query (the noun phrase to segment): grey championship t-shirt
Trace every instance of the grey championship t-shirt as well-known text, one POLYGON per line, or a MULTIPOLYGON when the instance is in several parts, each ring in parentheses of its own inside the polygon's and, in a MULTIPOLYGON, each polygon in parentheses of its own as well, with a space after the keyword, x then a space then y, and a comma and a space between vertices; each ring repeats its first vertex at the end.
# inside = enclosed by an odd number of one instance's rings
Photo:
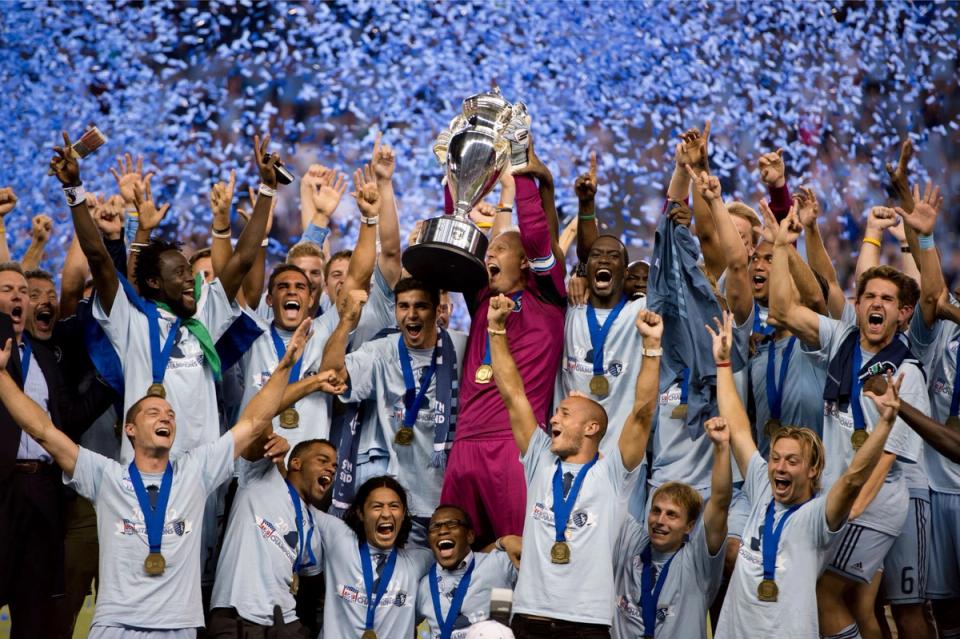
MULTIPOLYGON (((823 417, 822 402, 827 366, 823 359, 803 349, 798 337, 784 337, 774 342, 775 353, 774 384, 781 394, 781 425, 805 426, 823 437, 823 417), (786 349, 791 339, 795 339, 782 389, 779 382, 786 349)), ((749 370, 750 388, 756 415, 754 432, 758 448, 765 457, 769 452, 770 439, 764 426, 771 415, 767 389, 768 377, 769 342, 760 345, 756 354, 751 358, 749 370)))
MULTIPOLYGON (((324 612, 324 637, 360 637, 364 630, 367 616, 367 598, 357 536, 341 519, 323 513, 316 513, 316 529, 321 535, 324 548, 325 597, 324 612)), ((399 549, 393 575, 375 613, 374 629, 378 637, 410 637, 414 633, 416 600, 420 581, 434 561, 432 551, 421 548, 399 549)), ((371 547, 371 554, 386 553, 371 547)))
MULTIPOLYGON (((626 302, 610 329, 604 344, 604 376, 609 384, 609 393, 604 397, 593 395, 590 390, 590 381, 593 376, 593 352, 587 315, 587 306, 568 306, 565 322, 562 367, 558 373, 554 399, 555 404, 574 391, 582 392, 603 406, 608 415, 608 428, 601 443, 601 450, 607 454, 618 445, 620 433, 634 404, 636 380, 640 370, 642 358, 642 338, 635 325, 638 312, 646 307, 646 297, 626 302)), ((613 309, 596 309, 597 322, 602 326, 613 309)))
MULTIPOLYGON (((243 377, 243 395, 240 407, 241 411, 267 382, 279 363, 279 359, 269 324, 257 319, 258 326, 265 332, 257 338, 240 360, 243 377)), ((282 428, 279 415, 273 421, 274 431, 282 434, 289 441, 291 448, 301 441, 318 438, 329 438, 331 422, 331 396, 321 392, 307 394, 293 405, 300 419, 296 428, 282 428)), ((312 332, 305 346, 301 361, 300 380, 319 373, 324 348, 338 321, 336 313, 326 313, 312 323, 312 332)), ((276 328, 277 333, 286 348, 294 332, 276 328)))
MULTIPOLYGON (((957 352, 960 345, 960 326, 953 322, 937 320, 932 327, 927 327, 920 312, 914 312, 910 328, 911 347, 914 353, 923 362, 929 383, 928 388, 931 401, 930 416, 943 424, 949 416, 953 389, 957 373, 957 352)), ((949 461, 928 444, 925 444, 924 453, 930 488, 940 493, 951 494, 960 494, 960 465, 949 461)), ((955 297, 951 296, 950 301, 954 306, 959 305, 955 297)))
MULTIPOLYGON (((465 639, 468 629, 471 625, 489 618, 491 589, 496 588, 513 588, 517 577, 517 573, 507 554, 500 551, 494 551, 490 553, 476 553, 470 552, 455 570, 447 570, 437 565, 437 581, 442 615, 448 616, 454 594, 472 558, 476 562, 469 585, 454 626, 451 639, 465 639)), ((430 628, 430 636, 434 639, 440 638, 440 629, 430 587, 431 574, 429 570, 420 582, 417 599, 418 619, 425 619, 430 628)))
MULTIPOLYGON (((784 639, 818 639, 819 635, 815 587, 822 565, 837 534, 829 530, 826 518, 826 493, 822 493, 800 507, 785 524, 777 551, 775 580, 780 591, 777 602, 761 602, 756 591, 763 577, 761 534, 767 508, 772 496, 765 460, 755 451, 749 463, 744 489, 752 505, 752 510, 744 530, 741 545, 715 634, 716 639, 741 639, 745 637, 776 637, 784 639)), ((775 527, 787 509, 776 503, 774 518, 775 527)))
MULTIPOLYGON (((384 441, 389 453, 388 473, 396 477, 408 489, 410 513, 415 516, 429 518, 439 503, 445 470, 432 466, 434 452, 435 414, 443 409, 436 402, 438 373, 434 373, 413 427, 415 440, 407 446, 394 442, 396 433, 403 426, 405 384, 399 357, 399 334, 393 334, 363 344, 346 356, 346 366, 350 379, 350 390, 340 398, 346 403, 357 402, 372 398, 376 400, 377 411, 366 415, 360 431, 379 430, 380 441, 384 441)), ((411 358, 413 377, 418 390, 423 372, 430 367, 434 349, 408 349, 411 358)), ((466 339, 465 334, 449 334, 457 355, 457 370, 452 378, 459 379, 466 339)))
MULTIPOLYGON (((702 517, 696 524, 687 542, 676 552, 657 602, 657 619, 655 631, 657 639, 691 639, 706 636, 706 612, 717 592, 722 576, 726 542, 712 557, 708 549, 702 517)), ((613 637, 620 639, 633 639, 645 635, 641 602, 643 565, 641 555, 650 542, 647 529, 632 517, 628 517, 624 524, 614 552, 616 564, 616 612, 613 625, 613 637)), ((655 568, 654 583, 671 555, 652 551, 652 563, 655 568)))
MULTIPOLYGON (((166 571, 160 576, 146 575, 144 561, 150 551, 144 519, 129 473, 128 464, 121 464, 81 448, 72 480, 64 477, 64 482, 95 505, 100 548, 98 594, 93 626, 128 626, 151 629, 173 629, 201 627, 204 623, 200 584, 201 559, 200 552, 202 519, 207 496, 232 475, 234 444, 232 432, 217 440, 172 458, 173 480, 165 517, 161 551, 166 561, 166 571)), ((162 474, 140 473, 145 487, 161 485, 162 474)))
MULTIPOLYGON (((903 473, 903 465, 912 463, 916 464, 922 457, 922 439, 898 417, 885 444, 884 451, 896 455, 896 459, 881 489, 862 515, 855 520, 856 524, 891 535, 899 535, 907 513, 908 490, 903 473)), ((824 492, 839 478, 852 461, 854 454, 851 439, 854 428, 852 412, 849 407, 841 412, 837 406, 824 403, 824 444, 826 456, 822 483, 824 492)), ((916 364, 905 361, 896 372, 905 374, 899 396, 925 414, 929 414, 929 400, 923 373, 916 364)), ((859 329, 820 315, 820 350, 815 353, 826 361, 830 361, 848 334, 859 329)), ((861 392, 860 401, 868 433, 872 432, 879 414, 873 401, 861 392)), ((863 350, 863 364, 870 361, 874 354, 863 350)))
MULTIPOLYGON (((252 463, 242 459, 238 461, 239 483, 217 567, 216 580, 211 601, 211 608, 233 607, 243 619, 265 626, 273 626, 273 607, 280 604, 285 622, 290 623, 296 619, 296 602, 290 588, 294 564, 300 551, 296 512, 286 482, 271 460, 262 459, 252 463)), ((311 531, 311 517, 316 521, 318 512, 298 497, 301 509, 304 548, 300 557, 301 565, 308 563, 307 539, 317 564, 324 560, 320 534, 315 530, 311 531)))
MULTIPOLYGON (((167 399, 177 415, 178 428, 172 454, 191 450, 202 444, 215 441, 220 435, 214 378, 197 339, 181 324, 174 342, 163 380, 167 399)), ((120 358, 125 381, 124 412, 145 395, 153 381, 151 346, 147 317, 130 302, 124 289, 119 287, 108 317, 97 296, 93 312, 120 358)), ((203 286, 194 317, 206 327, 214 343, 224 334, 239 314, 239 307, 228 300, 219 279, 203 286)), ((160 309, 159 332, 161 346, 165 343, 176 316, 160 309)), ((121 460, 127 464, 134 455, 129 441, 123 437, 121 444, 121 460)))
MULTIPOLYGON (((565 531, 571 559, 567 565, 551 563, 551 549, 555 541, 553 502, 553 479, 558 458, 550 451, 551 437, 538 427, 531 438, 526 454, 522 459, 527 483, 527 497, 520 573, 514 597, 514 613, 585 623, 611 625, 614 613, 613 549, 625 516, 626 501, 637 479, 638 469, 626 470, 618 447, 600 458, 585 477, 565 531)), ((562 464, 562 471, 577 474, 582 465, 562 464)))

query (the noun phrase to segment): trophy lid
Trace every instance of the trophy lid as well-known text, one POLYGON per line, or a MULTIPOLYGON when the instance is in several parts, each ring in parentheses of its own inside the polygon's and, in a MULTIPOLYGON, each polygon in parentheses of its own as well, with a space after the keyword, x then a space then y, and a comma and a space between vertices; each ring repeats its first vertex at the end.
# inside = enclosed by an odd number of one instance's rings
POLYGON ((511 120, 512 109, 511 104, 505 100, 501 94, 499 87, 495 87, 490 91, 476 94, 465 99, 462 105, 462 116, 476 125, 485 125, 498 130, 511 120))

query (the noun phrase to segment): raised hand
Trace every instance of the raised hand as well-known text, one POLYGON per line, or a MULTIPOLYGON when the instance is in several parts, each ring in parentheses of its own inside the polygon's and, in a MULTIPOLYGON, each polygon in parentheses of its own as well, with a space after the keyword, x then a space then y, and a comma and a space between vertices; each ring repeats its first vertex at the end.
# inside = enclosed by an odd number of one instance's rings
POLYGON ((346 176, 332 169, 327 169, 319 165, 315 164, 310 166, 312 171, 320 170, 321 172, 317 179, 312 184, 310 193, 311 201, 317 213, 330 217, 335 211, 347 189, 346 176))
POLYGON ((798 214, 800 222, 806 229, 815 226, 821 211, 818 200, 812 189, 808 186, 801 186, 794 195, 794 200, 798 202, 798 214))
POLYGON ((929 235, 933 233, 936 222, 943 200, 938 186, 933 186, 928 180, 923 194, 921 198, 918 184, 913 186, 914 209, 910 213, 899 207, 895 209, 907 225, 914 229, 919 235, 929 235))
POLYGON ((346 381, 338 375, 336 371, 332 370, 318 372, 313 378, 313 380, 319 390, 328 394, 335 395, 341 395, 345 393, 347 389, 346 381))
POLYGON ((909 194, 909 173, 908 168, 909 162, 913 155, 914 150, 911 138, 906 138, 901 145, 900 154, 896 168, 890 163, 886 163, 885 167, 894 189, 901 198, 905 195, 909 194))
POLYGON ((797 212, 798 204, 795 199, 784 219, 780 223, 775 238, 774 245, 779 246, 792 245, 798 240, 803 229, 797 212))
POLYGON ((712 339, 712 350, 715 362, 718 364, 725 364, 730 362, 733 338, 733 314, 724 310, 723 315, 723 320, 714 317, 714 322, 717 327, 716 333, 709 325, 704 325, 712 339))
POLYGON ((591 152, 590 159, 590 166, 589 171, 579 176, 575 181, 574 190, 577 197, 581 202, 592 201, 595 197, 598 185, 597 176, 597 160, 595 152, 591 152))
POLYGON ((380 210, 380 195, 375 181, 368 178, 370 171, 365 171, 358 168, 354 173, 354 180, 355 190, 351 195, 356 199, 357 205, 362 215, 369 218, 378 217, 380 210))
POLYGON ((359 321, 363 306, 368 302, 368 294, 365 290, 359 289, 355 289, 349 291, 343 303, 343 309, 341 315, 342 318, 351 325, 356 326, 359 321))
POLYGON ((706 120, 702 135, 698 128, 690 129, 680 135, 681 140, 676 147, 676 165, 682 167, 688 165, 702 171, 707 170, 708 150, 708 145, 710 130, 710 121, 706 120))
POLYGON ((882 379, 885 383, 882 387, 878 384, 864 384, 864 394, 872 400, 876 405, 881 419, 886 421, 891 424, 896 419, 900 406, 899 390, 904 378, 902 372, 894 382, 891 372, 886 374, 882 379))
POLYGON ((254 159, 259 172, 261 183, 271 188, 277 188, 276 166, 279 161, 279 155, 275 152, 267 154, 270 137, 268 133, 262 139, 257 135, 254 136, 254 159))
POLYGON ((153 173, 148 173, 145 177, 143 174, 143 160, 142 156, 138 156, 135 164, 131 155, 127 153, 122 157, 117 157, 117 168, 110 167, 110 170, 117 183, 120 194, 126 204, 133 204, 135 187, 139 185, 142 189, 144 181, 152 177, 153 173))
POLYGON ((378 133, 375 142, 371 160, 371 164, 376 180, 387 181, 391 180, 395 170, 396 162, 396 157, 395 153, 391 147, 381 144, 382 133, 378 133))
POLYGON ((53 226, 53 221, 49 216, 42 214, 33 216, 31 227, 31 235, 32 241, 38 244, 45 244, 49 239, 53 226))
POLYGON ((529 137, 530 142, 528 148, 528 164, 515 174, 529 174, 541 181, 546 181, 552 184, 553 177, 550 171, 535 152, 533 135, 529 137))
POLYGON ((707 435, 714 444, 729 444, 730 440, 730 429, 726 418, 718 416, 710 418, 704 422, 704 428, 707 435))
POLYGON ((582 306, 586 305, 589 299, 589 291, 586 278, 575 275, 569 278, 566 289, 568 304, 571 306, 582 306))
POLYGON ((5 188, 0 188, 0 219, 14 209, 18 201, 18 200, 12 188, 9 187, 5 188))
POLYGON ((785 182, 785 166, 782 155, 782 148, 778 148, 776 151, 767 153, 761 155, 758 161, 758 167, 761 177, 761 181, 769 187, 782 187, 785 182))
POLYGON ((125 202, 121 195, 115 194, 102 201, 91 202, 94 197, 88 197, 88 202, 91 206, 91 213, 102 236, 112 240, 120 239, 122 235, 125 216, 125 202))
POLYGON ((645 348, 656 348, 660 346, 662 336, 664 328, 662 318, 655 312, 645 309, 641 309, 638 313, 636 319, 635 324, 642 338, 643 344, 645 348))
POLYGON ((291 337, 284 355, 278 364, 278 368, 289 369, 299 360, 304 350, 306 343, 310 336, 310 332, 313 320, 309 317, 303 320, 291 337))
POLYGON ((469 218, 481 229, 491 229, 494 223, 496 215, 496 208, 488 202, 481 201, 469 212, 469 218))
POLYGON ((284 460, 291 447, 288 441, 278 433, 272 432, 267 437, 264 447, 264 457, 270 459, 275 463, 279 464, 284 460))
POLYGON ((867 232, 867 236, 877 238, 881 237, 884 231, 897 224, 897 214, 895 209, 879 206, 873 206, 868 213, 866 225, 867 232))
POLYGON ((505 327, 506 319, 515 307, 515 303, 510 297, 500 294, 490 299, 489 307, 487 316, 488 320, 488 327, 497 330, 503 330, 505 327))
POLYGON ((676 224, 688 227, 690 225, 693 215, 692 209, 687 204, 683 202, 672 201, 672 205, 669 210, 667 218, 676 224))
MULTIPOLYGON (((258 195, 257 191, 252 186, 248 186, 248 196, 250 201, 249 212, 246 208, 237 207, 237 214, 243 219, 245 224, 250 221, 254 207, 255 207, 258 195)), ((269 235, 271 230, 274 217, 274 213, 277 203, 277 198, 271 198, 271 204, 265 229, 265 236, 269 235)))
POLYGON ((53 147, 55 154, 50 161, 49 169, 65 187, 72 187, 81 185, 79 166, 76 153, 73 150, 68 134, 64 131, 62 134, 64 146, 57 146, 53 147))
POLYGON ((157 227, 162 221, 170 206, 169 204, 164 204, 158 210, 152 198, 152 190, 150 182, 151 178, 147 177, 144 181, 142 186, 138 184, 134 188, 134 198, 133 202, 139 215, 139 227, 147 231, 151 231, 157 227))
POLYGON ((763 221, 763 226, 761 232, 761 240, 772 244, 775 243, 776 238, 779 231, 780 225, 769 206, 765 200, 759 200, 758 205, 763 221))
POLYGON ((721 199, 721 185, 718 177, 709 174, 704 171, 697 173, 688 163, 685 168, 692 182, 695 191, 701 195, 708 204, 721 199))
POLYGON ((211 189, 209 196, 210 204, 213 215, 213 227, 217 229, 229 228, 230 224, 230 210, 235 189, 236 179, 236 171, 231 169, 229 181, 225 183, 221 181, 215 183, 211 189))

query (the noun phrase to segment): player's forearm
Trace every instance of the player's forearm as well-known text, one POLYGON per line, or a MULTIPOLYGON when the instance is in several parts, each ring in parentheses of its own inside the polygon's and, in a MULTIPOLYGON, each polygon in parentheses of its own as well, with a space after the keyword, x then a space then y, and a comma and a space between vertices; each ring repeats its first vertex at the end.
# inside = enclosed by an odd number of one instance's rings
POLYGON ((927 326, 932 326, 937 318, 937 306, 940 297, 946 287, 941 265, 939 253, 935 246, 927 249, 919 249, 920 285, 921 290, 920 301, 920 308, 923 319, 927 326))
MULTIPOLYGON (((645 455, 654 413, 659 397, 659 374, 661 357, 644 355, 642 359, 641 368, 636 381, 633 407, 621 433, 619 445, 625 468, 631 470, 641 463, 645 455)), ((659 341, 654 345, 644 345, 644 348, 660 349, 659 341)))
POLYGON ((680 202, 686 201, 690 192, 690 178, 684 167, 675 165, 667 191, 667 197, 668 199, 680 202))
MULTIPOLYGON (((265 235, 273 198, 261 192, 257 197, 251 217, 245 226, 239 237, 234 251, 223 270, 218 276, 228 298, 233 301, 241 287, 243 280, 253 266, 265 235)), ((254 299, 249 302, 255 303, 254 299)))
POLYGON ((711 495, 705 507, 704 514, 704 523, 708 549, 711 555, 715 555, 720 550, 727 535, 727 522, 729 505, 732 499, 732 472, 730 460, 731 451, 727 441, 714 445, 711 479, 711 495))
POLYGON ((876 233, 871 233, 871 229, 868 228, 864 235, 864 239, 860 247, 860 253, 857 260, 855 272, 855 277, 857 281, 864 272, 880 264, 880 257, 881 249, 879 245, 882 240, 882 234, 878 237, 871 237, 876 233))
POLYGON ((357 244, 349 261, 347 276, 341 288, 336 301, 338 309, 342 312, 341 305, 351 290, 368 290, 376 262, 376 248, 377 224, 366 224, 361 222, 358 237, 357 244))
POLYGON ((0 262, 7 262, 11 261, 4 219, 0 216, 0 262))
POLYGON ((21 260, 21 265, 24 271, 28 271, 37 269, 42 261, 44 253, 46 242, 42 242, 34 238, 31 242, 21 260))
POLYGON ((812 270, 802 259, 795 247, 789 247, 789 270, 799 294, 801 303, 805 306, 820 314, 827 314, 827 305, 821 288, 812 270))
POLYGON ((576 221, 576 230, 577 258, 579 262, 585 263, 588 259, 590 248, 599 235, 598 224, 596 217, 595 199, 592 197, 586 200, 579 200, 578 205, 578 217, 576 221))
POLYGON ((60 313, 62 317, 68 317, 74 314, 79 302, 82 297, 86 274, 88 267, 75 235, 67 251, 61 275, 60 313))
POLYGON ((266 252, 266 247, 260 247, 257 252, 257 256, 253 264, 242 281, 241 290, 237 296, 242 295, 247 304, 251 308, 256 308, 262 295, 265 278, 266 252))
POLYGON ((730 437, 730 445, 733 451, 737 464, 742 474, 746 474, 750 458, 757 449, 752 437, 749 419, 737 391, 732 369, 729 364, 725 366, 717 366, 717 398, 719 415, 725 418, 731 430, 730 437))
POLYGON ((272 418, 279 412, 280 403, 289 380, 290 366, 282 360, 262 388, 250 400, 240 416, 239 421, 251 421, 255 426, 256 436, 272 422, 272 418))
POLYGON ((378 258, 381 270, 391 288, 399 281, 402 269, 401 262, 401 245, 397 203, 391 179, 377 181, 378 189, 381 197, 379 225, 380 254, 378 258))
POLYGON ((33 400, 22 391, 7 372, 4 370, 0 372, 0 399, 15 423, 25 432, 42 445, 48 440, 47 430, 54 427, 48 414, 33 400))
POLYGON ((318 379, 318 375, 311 375, 292 383, 288 384, 284 390, 279 409, 281 411, 292 406, 305 397, 319 390, 318 379))
POLYGON ((789 269, 789 252, 791 247, 784 245, 775 245, 773 258, 770 271, 768 293, 769 316, 775 321, 778 326, 791 328, 791 316, 795 306, 798 306, 796 290, 789 269))
MULTIPOLYGON (((93 219, 89 212, 86 202, 84 201, 70 208, 75 230, 75 234, 83 254, 86 258, 103 309, 109 314, 119 283, 113 262, 93 219)), ((135 256, 137 252, 131 251, 130 255, 135 256)), ((128 273, 134 273, 128 267, 128 273)))
POLYGON ((319 370, 334 370, 339 375, 346 377, 345 357, 350 334, 355 327, 354 323, 341 317, 337 326, 328 339, 325 345, 319 370))
POLYGON ((942 455, 954 463, 960 464, 960 432, 953 430, 934 420, 910 404, 901 399, 898 415, 909 426, 919 434, 921 438, 942 455))

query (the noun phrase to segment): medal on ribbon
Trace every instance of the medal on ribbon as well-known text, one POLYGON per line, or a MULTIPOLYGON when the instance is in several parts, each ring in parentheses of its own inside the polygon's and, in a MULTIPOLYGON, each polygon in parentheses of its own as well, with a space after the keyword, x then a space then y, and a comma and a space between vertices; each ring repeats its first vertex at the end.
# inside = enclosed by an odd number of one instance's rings
POLYGON ((777 553, 783 529, 787 521, 803 504, 796 504, 787 509, 781 517, 778 523, 774 527, 775 500, 771 498, 766 510, 764 524, 761 534, 761 543, 763 578, 758 587, 757 591, 759 600, 765 602, 776 602, 779 590, 775 580, 776 562, 777 553))
POLYGON ((366 541, 360 541, 359 550, 362 567, 365 591, 367 596, 367 603, 365 629, 362 635, 362 639, 376 639, 377 635, 374 629, 375 616, 376 610, 386 591, 395 568, 397 559, 397 548, 392 549, 383 567, 376 593, 373 592, 374 575, 369 546, 366 541))
POLYGON ((557 564, 565 564, 570 562, 571 551, 566 539, 565 532, 577 498, 587 474, 599 459, 599 452, 591 461, 581 467, 571 485, 568 493, 564 497, 562 462, 557 458, 556 467, 553 479, 553 505, 555 536, 555 542, 551 548, 551 562, 557 564))
MULTIPOLYGON (((299 426, 299 414, 295 407, 291 406, 280 412, 279 421, 281 427, 287 429, 295 428, 299 426)), ((275 324, 270 324, 270 331, 278 361, 282 360, 286 352, 286 346, 276 329, 275 324)), ((288 383, 292 384, 300 379, 303 357, 301 353, 301 357, 295 362, 290 371, 288 378, 288 383)))
POLYGON ((420 408, 423 404, 437 368, 437 364, 441 346, 439 340, 434 348, 430 364, 421 374, 418 390, 414 380, 411 356, 402 335, 398 339, 398 345, 399 357, 405 385, 405 390, 403 398, 404 408, 402 427, 398 430, 395 436, 395 443, 406 446, 412 444, 414 437, 414 429, 420 408))
POLYGON ((626 297, 621 297, 616 305, 610 312, 601 327, 597 318, 596 309, 589 302, 586 309, 586 315, 591 344, 593 375, 590 381, 589 387, 592 394, 599 397, 606 397, 609 393, 609 380, 605 377, 604 356, 605 343, 609 332, 626 303, 626 297))
POLYGON ((150 499, 140 473, 134 462, 130 462, 128 469, 140 509, 143 515, 149 546, 149 553, 144 562, 144 571, 151 576, 160 576, 165 572, 166 562, 161 551, 165 514, 172 486, 173 470, 171 463, 167 463, 158 492, 155 505, 151 504, 150 499))
POLYGON ((860 400, 860 396, 862 388, 862 382, 860 376, 860 371, 862 364, 862 353, 859 341, 855 345, 853 356, 851 392, 849 403, 854 425, 854 431, 851 436, 851 443, 852 447, 856 452, 867 441, 868 435, 866 428, 866 424, 860 400))

